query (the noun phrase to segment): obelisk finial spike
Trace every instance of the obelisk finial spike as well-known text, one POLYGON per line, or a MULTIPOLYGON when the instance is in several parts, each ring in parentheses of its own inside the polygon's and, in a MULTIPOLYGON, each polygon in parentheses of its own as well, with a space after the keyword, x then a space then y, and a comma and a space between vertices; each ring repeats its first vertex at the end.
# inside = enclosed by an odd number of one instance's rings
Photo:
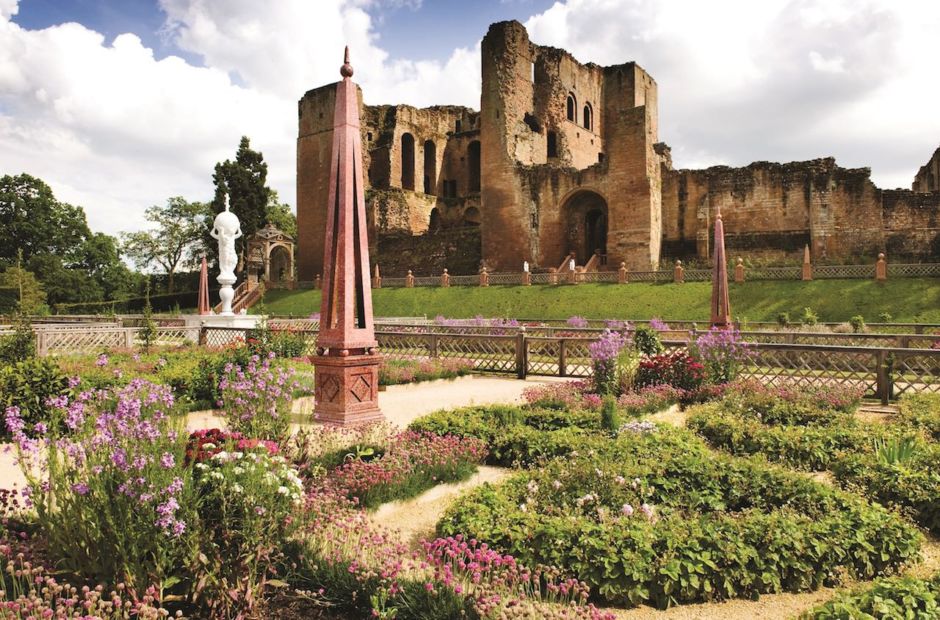
POLYGON ((350 47, 346 46, 344 52, 344 63, 341 68, 340 73, 343 78, 348 78, 352 77, 353 73, 353 69, 350 63, 349 52, 349 48, 350 47))

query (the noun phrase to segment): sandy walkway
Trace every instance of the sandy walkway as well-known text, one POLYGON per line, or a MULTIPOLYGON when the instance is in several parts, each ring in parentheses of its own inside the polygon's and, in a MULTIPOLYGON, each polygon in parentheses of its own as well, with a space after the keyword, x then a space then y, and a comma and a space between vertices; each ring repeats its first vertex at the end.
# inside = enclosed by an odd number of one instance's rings
POLYGON ((478 472, 468 480, 460 483, 438 485, 415 498, 404 502, 394 502, 382 505, 371 517, 373 521, 397 532, 403 542, 416 549, 423 539, 433 539, 436 524, 447 507, 463 492, 486 483, 496 483, 514 473, 510 469, 487 466, 480 466, 478 472))

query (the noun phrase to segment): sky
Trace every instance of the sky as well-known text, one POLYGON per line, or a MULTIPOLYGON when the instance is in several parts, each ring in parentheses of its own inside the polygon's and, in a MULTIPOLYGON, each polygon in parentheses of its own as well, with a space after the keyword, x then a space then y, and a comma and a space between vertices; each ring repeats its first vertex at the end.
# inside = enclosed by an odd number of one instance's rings
POLYGON ((85 207, 91 228, 113 234, 145 227, 144 209, 178 194, 194 201, 211 199, 213 164, 234 155, 240 136, 247 135, 269 164, 269 183, 285 201, 294 206, 296 104, 306 90, 337 80, 343 45, 350 45, 353 65, 367 103, 454 104, 480 107, 480 41, 490 23, 513 18, 525 24, 534 43, 566 48, 582 61, 608 65, 634 60, 652 74, 659 87, 659 139, 671 145, 675 167, 740 166, 758 160, 791 161, 833 156, 844 167, 871 167, 874 183, 884 188, 909 187, 915 173, 940 144, 940 80, 936 79, 940 45, 940 2, 933 0, 356 0, 0 0, 0 174, 28 173, 48 181, 59 199, 85 207))

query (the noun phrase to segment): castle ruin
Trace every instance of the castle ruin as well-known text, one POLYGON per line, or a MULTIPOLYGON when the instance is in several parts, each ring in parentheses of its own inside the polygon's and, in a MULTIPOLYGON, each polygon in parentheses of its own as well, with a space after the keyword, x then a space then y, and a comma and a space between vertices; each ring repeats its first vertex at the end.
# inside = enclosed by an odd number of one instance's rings
MULTIPOLYGON (((402 276, 409 268, 417 275, 475 273, 483 262, 491 271, 520 271, 525 260, 536 270, 562 266, 572 254, 576 264, 591 269, 616 269, 622 261, 632 270, 656 269, 664 260, 698 257, 707 260, 714 214, 721 209, 729 254, 776 258, 799 255, 807 244, 816 259, 849 260, 885 252, 893 259, 922 260, 940 258, 940 148, 917 174, 911 190, 881 190, 870 181, 870 169, 844 169, 831 158, 781 164, 760 161, 741 168, 717 166, 702 170, 675 170, 668 146, 658 141, 658 85, 636 62, 606 67, 581 63, 565 50, 533 44, 520 22, 493 23, 482 42, 482 92, 479 112, 460 106, 365 106, 360 101, 371 254, 386 276, 402 276)), ((312 281, 321 272, 336 84, 309 90, 299 102, 299 128, 297 149, 298 273, 300 281, 312 281)))

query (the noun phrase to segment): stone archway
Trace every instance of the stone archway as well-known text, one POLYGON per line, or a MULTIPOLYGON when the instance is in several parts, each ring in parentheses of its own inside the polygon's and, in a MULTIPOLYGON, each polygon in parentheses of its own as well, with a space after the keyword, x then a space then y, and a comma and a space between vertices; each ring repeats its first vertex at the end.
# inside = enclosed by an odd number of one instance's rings
POLYGON ((562 209, 566 219, 568 250, 574 252, 577 264, 584 266, 595 252, 599 252, 603 258, 607 252, 608 210, 607 201, 599 194, 590 190, 580 190, 571 195, 565 200, 562 209))
POLYGON ((267 280, 272 284, 278 286, 282 286, 289 282, 293 279, 293 271, 292 258, 289 249, 282 245, 276 245, 271 248, 268 258, 268 276, 267 280))

